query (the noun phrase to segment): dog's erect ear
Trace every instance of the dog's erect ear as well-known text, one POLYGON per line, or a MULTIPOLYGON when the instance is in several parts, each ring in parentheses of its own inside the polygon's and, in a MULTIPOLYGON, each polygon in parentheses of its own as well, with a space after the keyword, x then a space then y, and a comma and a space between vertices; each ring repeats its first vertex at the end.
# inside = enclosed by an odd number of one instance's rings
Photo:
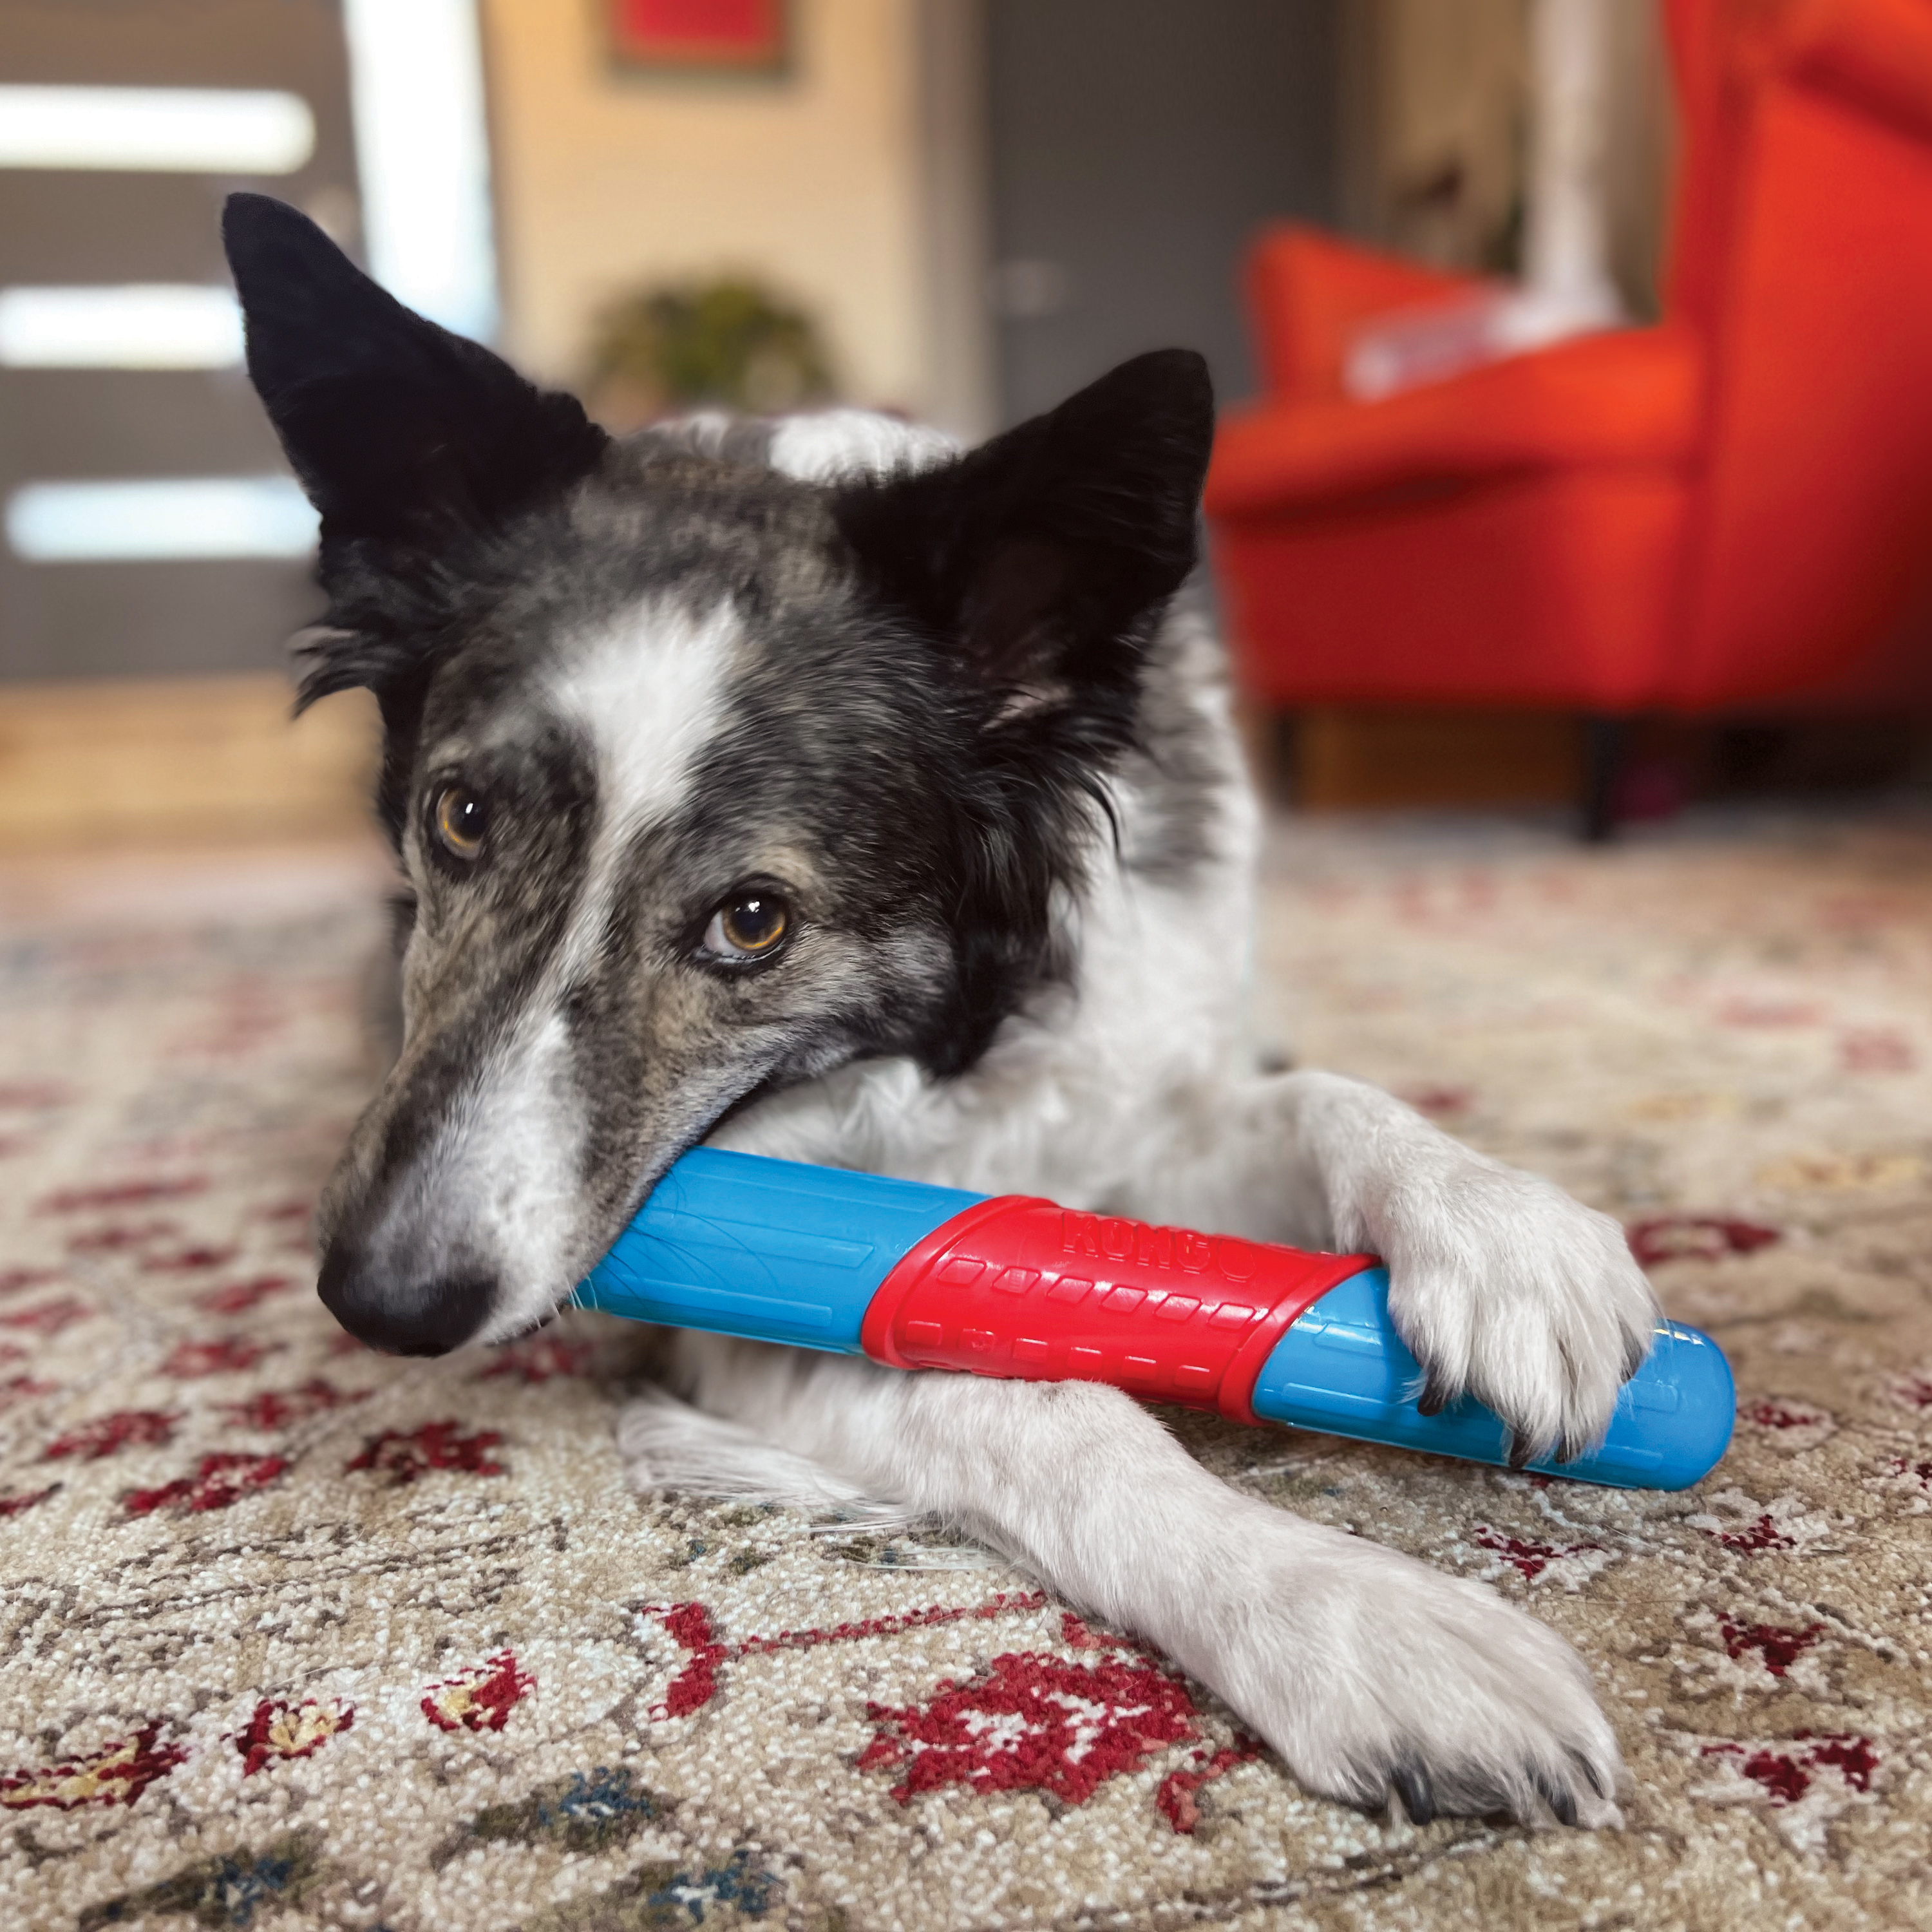
POLYGON ((935 470, 849 487, 835 500, 837 522, 878 588, 953 646, 1012 711, 1038 699, 1132 683, 1146 621, 1184 582, 1196 560, 1196 512, 1214 425, 1212 389, 1204 358, 1187 350, 1150 352, 1120 365, 1060 405, 935 470))
POLYGON ((387 544, 428 541, 450 526, 483 530, 545 491, 566 486, 595 465, 607 440, 571 397, 538 391, 489 351, 415 314, 360 272, 312 221, 286 205, 259 194, 235 194, 225 203, 223 240, 245 316, 248 370, 298 478, 322 515, 326 580, 332 544, 364 538, 387 544))

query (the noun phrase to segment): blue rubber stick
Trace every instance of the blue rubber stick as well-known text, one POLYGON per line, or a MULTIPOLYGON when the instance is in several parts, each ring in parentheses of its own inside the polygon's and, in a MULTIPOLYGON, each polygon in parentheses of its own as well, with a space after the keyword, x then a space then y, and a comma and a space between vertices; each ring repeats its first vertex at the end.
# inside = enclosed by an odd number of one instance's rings
MULTIPOLYGON (((1143 1397, 1485 1463, 1507 1462, 1508 1432, 1500 1419, 1467 1397, 1429 1417, 1416 1407, 1422 1372, 1389 1320, 1387 1274, 1372 1256, 1324 1255, 1066 1210, 1031 1197, 992 1196, 700 1148, 676 1162, 577 1294, 580 1305, 655 1323, 869 1357, 898 1369, 944 1368, 1000 1377, 1106 1381, 1143 1397)), ((1732 1377, 1720 1348, 1700 1330, 1666 1322, 1657 1329, 1651 1354, 1623 1389, 1602 1443, 1574 1461, 1536 1460, 1529 1468, 1568 1480, 1679 1490, 1708 1474, 1727 1448, 1736 1412, 1732 1377)))

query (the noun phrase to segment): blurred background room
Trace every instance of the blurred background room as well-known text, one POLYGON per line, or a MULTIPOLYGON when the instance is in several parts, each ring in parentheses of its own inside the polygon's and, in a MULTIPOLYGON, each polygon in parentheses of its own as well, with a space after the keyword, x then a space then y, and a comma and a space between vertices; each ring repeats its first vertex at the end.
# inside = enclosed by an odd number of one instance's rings
POLYGON ((350 699, 286 725, 284 644, 313 612, 312 524, 247 386, 215 232, 223 195, 246 186, 297 202, 407 302, 586 397, 616 428, 701 403, 766 411, 841 400, 906 412, 974 438, 1044 407, 1132 352, 1181 342, 1208 354, 1227 418, 1209 500, 1220 590, 1272 796, 1304 810, 1518 806, 1572 809, 1594 836, 1713 799, 1894 791, 1924 776, 1932 630, 1932 388, 1922 7, 1611 0, 0 0, 0 850, 22 854, 352 835, 370 718, 350 699))

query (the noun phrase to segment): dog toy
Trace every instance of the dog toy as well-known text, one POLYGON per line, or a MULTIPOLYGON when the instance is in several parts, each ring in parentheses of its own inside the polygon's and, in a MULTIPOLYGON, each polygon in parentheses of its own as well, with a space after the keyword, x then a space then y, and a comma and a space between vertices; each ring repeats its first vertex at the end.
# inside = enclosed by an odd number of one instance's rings
MULTIPOLYGON (((1509 1435, 1500 1418, 1466 1397, 1427 1415, 1416 1404, 1421 1371, 1390 1322, 1387 1271, 1372 1255, 1316 1252, 1070 1210, 1034 1197, 993 1196, 700 1148, 676 1162, 576 1295, 577 1304, 650 1322, 868 1357, 886 1365, 1043 1381, 1081 1379, 1110 1383, 1138 1397, 1211 1409, 1242 1424, 1268 1421, 1488 1463, 1507 1463, 1509 1435)), ((1649 1356, 1622 1389, 1603 1443, 1570 1462, 1532 1461, 1532 1470, 1598 1484, 1680 1490, 1708 1474, 1729 1444, 1736 1409, 1732 1373, 1718 1346, 1696 1328, 1660 1323, 1649 1356)))

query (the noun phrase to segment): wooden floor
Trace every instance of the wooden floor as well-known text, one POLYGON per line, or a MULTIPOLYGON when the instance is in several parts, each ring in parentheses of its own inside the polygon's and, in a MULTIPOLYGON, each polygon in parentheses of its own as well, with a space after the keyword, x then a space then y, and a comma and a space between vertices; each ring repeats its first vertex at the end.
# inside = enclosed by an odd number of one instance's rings
POLYGON ((378 740, 374 704, 364 692, 334 696, 292 722, 292 691, 284 678, 266 676, 0 686, 0 852, 14 854, 191 844, 235 844, 354 838, 364 824, 378 740))

